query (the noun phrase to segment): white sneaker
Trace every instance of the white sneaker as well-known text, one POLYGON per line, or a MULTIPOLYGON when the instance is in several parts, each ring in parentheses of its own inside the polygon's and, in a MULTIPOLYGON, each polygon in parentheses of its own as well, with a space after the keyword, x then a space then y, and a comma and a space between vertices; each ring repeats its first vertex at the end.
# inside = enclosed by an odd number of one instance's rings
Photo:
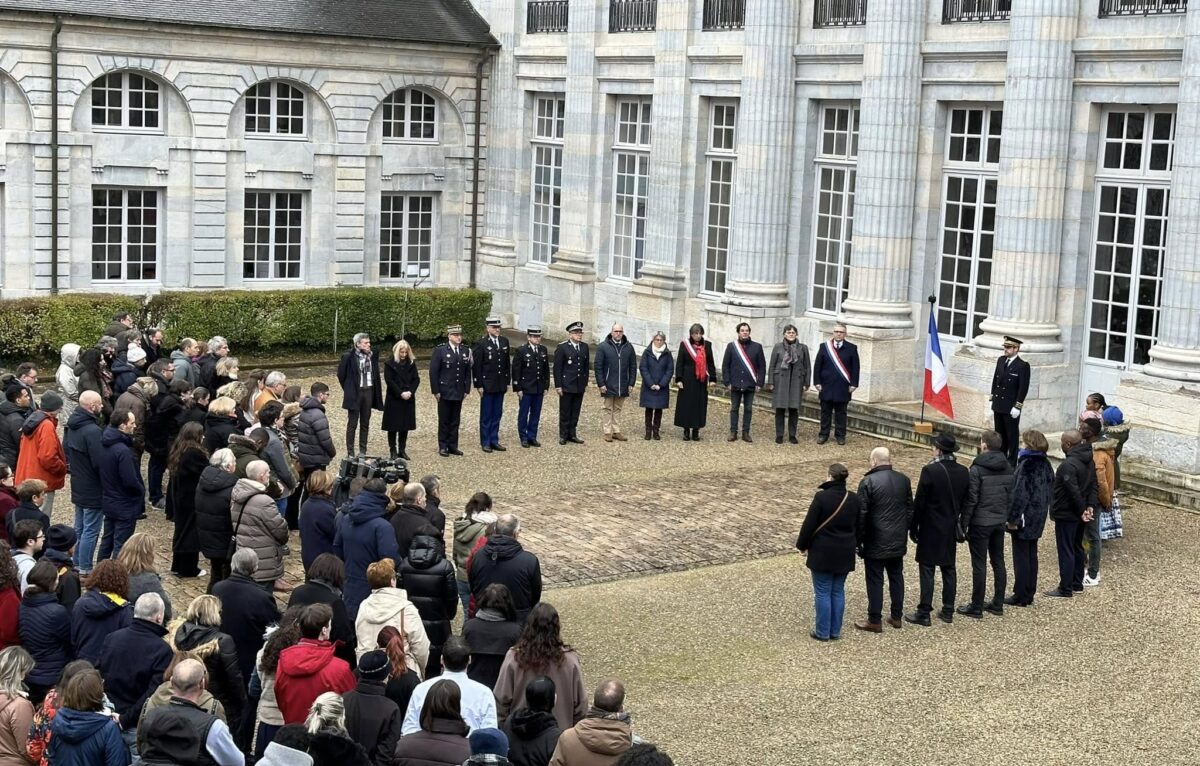
POLYGON ((1085 574, 1083 581, 1083 585, 1086 587, 1094 587, 1100 585, 1101 574, 1100 576, 1099 572, 1095 578, 1089 577, 1091 576, 1085 574))

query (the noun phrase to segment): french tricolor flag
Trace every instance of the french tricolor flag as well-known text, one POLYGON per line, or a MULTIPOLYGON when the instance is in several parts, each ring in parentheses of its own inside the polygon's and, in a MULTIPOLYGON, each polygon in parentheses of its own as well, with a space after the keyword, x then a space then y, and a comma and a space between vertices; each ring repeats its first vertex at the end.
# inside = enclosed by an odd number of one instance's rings
POLYGON ((930 310, 928 337, 925 361, 924 401, 953 420, 954 414, 948 382, 948 372, 943 359, 936 320, 935 311, 930 310))

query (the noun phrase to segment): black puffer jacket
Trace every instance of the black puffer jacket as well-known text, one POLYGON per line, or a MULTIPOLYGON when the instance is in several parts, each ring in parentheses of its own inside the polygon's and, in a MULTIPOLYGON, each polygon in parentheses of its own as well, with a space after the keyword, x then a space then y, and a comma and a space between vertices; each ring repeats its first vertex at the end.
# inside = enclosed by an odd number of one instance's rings
POLYGON ((1054 521, 1081 521, 1085 508, 1091 507, 1095 510, 1099 508, 1098 488, 1092 447, 1089 443, 1083 442, 1067 451, 1064 459, 1056 471, 1050 513, 1054 521))
POLYGON ((231 516, 231 493, 238 480, 236 474, 227 472, 218 466, 209 465, 203 470, 197 487, 195 501, 195 521, 199 542, 200 552, 210 558, 226 558, 229 554, 229 546, 233 532, 231 516))
MULTIPOLYGON (((21 427, 29 412, 6 399, 0 399, 0 460, 15 470, 20 445, 21 427)), ((1 397, 4 392, 0 392, 1 397)))
POLYGON ((240 721, 247 699, 247 685, 241 674, 236 645, 232 637, 213 626, 204 626, 190 622, 183 622, 174 634, 174 644, 176 648, 194 653, 205 665, 208 675, 207 689, 224 707, 229 721, 240 721))
POLYGON ((417 535, 413 539, 409 554, 401 563, 399 575, 409 599, 418 609, 428 637, 432 646, 441 646, 451 634, 450 622, 456 615, 459 602, 454 567, 445 557, 442 542, 431 536, 417 535))
POLYGON ((1003 452, 983 452, 975 458, 969 470, 968 499, 961 512, 959 523, 960 533, 973 528, 981 529, 1004 525, 1008 518, 1014 481, 1013 469, 1003 452))
POLYGON ((488 585, 495 583, 504 584, 510 591, 519 622, 523 624, 533 606, 541 601, 543 583, 539 560, 533 553, 526 551, 517 539, 505 535, 495 534, 490 537, 484 547, 476 552, 471 561, 468 576, 471 592, 477 603, 488 585))
POLYGON ((205 415, 204 427, 205 431, 204 440, 205 448, 211 453, 228 446, 229 437, 238 432, 238 424, 236 418, 232 416, 209 413, 205 415))
POLYGON ((336 455, 336 448, 330 432, 329 424, 324 407, 315 397, 310 396, 301 401, 301 413, 297 417, 298 440, 297 451, 297 458, 302 468, 314 468, 328 465, 336 455))
POLYGON ((860 552, 863 558, 878 559, 891 559, 906 556, 908 532, 913 513, 913 498, 910 478, 886 465, 881 465, 869 470, 859 484, 858 493, 859 505, 857 531, 860 552))
POLYGON ((511 715, 503 726, 503 730, 508 739, 509 747, 508 758, 513 766, 548 766, 562 732, 552 712, 537 711, 527 708, 522 708, 511 715))

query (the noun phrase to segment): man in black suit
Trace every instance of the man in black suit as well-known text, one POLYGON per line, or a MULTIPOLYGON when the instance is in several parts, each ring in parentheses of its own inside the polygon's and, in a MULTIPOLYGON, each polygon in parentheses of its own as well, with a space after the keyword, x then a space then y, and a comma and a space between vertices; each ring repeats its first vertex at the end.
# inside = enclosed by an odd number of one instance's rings
POLYGON ((1031 370, 1029 364, 1018 356, 1022 340, 1006 335, 1003 340, 1004 355, 998 359, 993 377, 990 400, 994 418, 995 430, 1001 435, 1002 443, 1001 449, 1010 464, 1016 465, 1019 444, 1020 418, 1024 400, 1028 392, 1031 370))
POLYGON ((846 340, 846 325, 839 323, 835 326, 831 339, 819 346, 813 369, 813 382, 818 393, 821 410, 818 444, 827 443, 832 423, 837 444, 845 444, 847 425, 847 406, 859 383, 860 364, 856 345, 846 340))
POLYGON ((506 450, 499 442, 499 433, 505 394, 510 382, 510 351, 508 339, 500 335, 501 320, 493 315, 486 320, 487 333, 475 346, 473 353, 473 369, 474 385, 481 397, 480 414, 480 441, 482 450, 486 453, 506 450))
POLYGON ((460 418, 463 401, 470 391, 472 371, 472 359, 470 350, 462 345, 462 328, 458 324, 447 328, 448 342, 435 348, 431 356, 429 372, 430 388, 437 401, 438 413, 438 439, 439 455, 443 457, 464 454, 458 448, 460 418))
POLYGON ((936 570, 940 569, 942 577, 942 607, 938 616, 944 623, 951 623, 954 615, 957 583, 956 566, 957 523, 962 509, 967 502, 969 490, 969 470, 955 460, 956 440, 952 434, 939 434, 932 441, 933 461, 922 468, 914 499, 910 538, 916 545, 916 557, 919 572, 920 594, 917 611, 904 617, 907 622, 928 627, 933 608, 934 580, 936 570))
POLYGON ((518 424, 518 433, 522 447, 541 447, 540 443, 537 439, 541 410, 545 393, 550 386, 549 362, 547 349, 541 344, 542 334, 540 327, 529 327, 527 333, 528 343, 517 350, 512 363, 512 386, 519 399, 518 424))
POLYGON ((577 435, 577 428, 584 394, 589 382, 590 353, 588 345, 582 341, 583 333, 583 322, 575 321, 566 328, 570 339, 559 344, 554 354, 554 383, 556 391, 560 397, 559 426, 559 445, 564 445, 569 442, 579 444, 584 443, 577 435))

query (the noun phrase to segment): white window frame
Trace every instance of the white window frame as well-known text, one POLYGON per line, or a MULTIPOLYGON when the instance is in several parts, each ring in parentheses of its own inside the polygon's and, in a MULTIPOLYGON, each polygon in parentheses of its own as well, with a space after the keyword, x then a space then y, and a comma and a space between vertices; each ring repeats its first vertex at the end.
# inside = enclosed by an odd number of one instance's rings
POLYGON ((856 191, 858 146, 860 131, 860 106, 858 102, 832 102, 822 106, 818 124, 817 151, 814 161, 814 191, 812 227, 812 255, 810 267, 809 312, 820 315, 837 316, 848 293, 849 273, 852 256, 853 222, 856 191), (822 224, 826 220, 830 223, 837 220, 838 234, 837 238, 821 234, 822 224), (842 187, 825 189, 823 180, 827 174, 832 177, 842 173, 842 187), (835 242, 838 250, 836 262, 819 258, 823 242, 826 254, 835 242), (826 269, 826 279, 818 280, 818 267, 826 269), (829 292, 835 292, 832 309, 828 307, 829 292), (830 212, 822 213, 822 205, 828 199, 830 212), (834 214, 832 204, 837 199, 841 209, 834 214), (840 128, 839 118, 845 116, 845 130, 840 128), (836 276, 834 282, 828 279, 830 271, 836 276), (826 147, 827 140, 833 143, 831 149, 826 147), (839 138, 842 144, 839 151, 839 138))
POLYGON ((154 78, 140 71, 121 70, 104 74, 94 80, 91 86, 91 94, 92 102, 89 106, 89 120, 94 132, 133 133, 153 135, 165 133, 165 112, 162 85, 154 78), (98 107, 94 104, 98 92, 120 93, 120 124, 98 124, 95 120, 95 109, 102 109, 106 114, 114 108, 112 106, 98 107), (131 110, 130 97, 131 92, 130 81, 131 76, 141 77, 145 84, 153 86, 153 91, 147 88, 131 90, 144 94, 154 93, 157 103, 154 109, 143 108, 136 110, 131 110), (130 125, 130 111, 155 114, 158 125, 150 127, 130 125), (120 82, 118 88, 102 86, 101 82, 113 77, 119 77, 120 82))
POLYGON ((437 97, 419 87, 405 87, 392 92, 383 102, 382 125, 381 134, 385 143, 410 144, 437 144, 440 140, 440 105, 437 97), (422 110, 433 108, 432 120, 412 120, 413 107, 412 100, 414 95, 428 100, 428 103, 422 103, 418 108, 422 110), (394 117, 397 106, 396 99, 402 93, 404 97, 404 120, 387 119, 387 111, 391 110, 394 117), (414 127, 432 125, 432 136, 412 137, 414 127), (386 134, 395 126, 402 126, 405 135, 399 136, 386 134))
MULTIPOLYGON (((91 250, 89 262, 91 281, 108 285, 121 284, 133 284, 144 285, 161 283, 163 230, 163 217, 165 190, 158 187, 129 187, 105 185, 92 187, 91 214, 91 250), (151 193, 155 195, 154 206, 141 206, 141 210, 153 210, 155 215, 154 232, 154 277, 130 276, 130 248, 136 244, 145 245, 145 242, 135 243, 130 242, 130 212, 129 198, 131 193, 151 193), (97 264, 95 256, 97 223, 96 216, 98 208, 95 197, 97 193, 109 194, 115 192, 120 193, 120 223, 116 230, 121 235, 118 243, 104 242, 102 246, 118 245, 120 253, 120 277, 95 276, 97 264)), ((107 231, 112 231, 113 227, 107 221, 100 225, 107 231)), ((106 269, 112 262, 105 258, 102 267, 106 269)), ((107 210, 119 209, 114 206, 106 204, 102 207, 107 210)))
POLYGON ((609 277, 621 280, 632 280, 639 277, 645 254, 648 213, 649 162, 652 136, 652 101, 650 97, 622 97, 617 100, 612 149, 612 173, 610 270, 609 277), (623 177, 632 178, 633 193, 625 196, 620 193, 623 177), (622 215, 619 202, 626 197, 632 202, 632 215, 622 215), (629 233, 621 233, 620 224, 626 219, 631 223, 629 233), (622 173, 622 167, 633 163, 633 173, 622 173), (620 252, 622 242, 629 244, 629 252, 620 252))
MULTIPOLYGON (((267 244, 269 257, 267 264, 269 273, 265 276, 246 276, 245 270, 247 265, 246 250, 250 245, 246 230, 251 226, 249 219, 251 207, 244 204, 243 236, 242 243, 242 280, 249 283, 284 282, 300 282, 304 280, 307 255, 307 233, 308 209, 307 192, 296 190, 246 188, 244 192, 243 202, 249 202, 244 198, 253 194, 258 195, 265 194, 270 196, 268 232, 267 244), (298 227, 299 243, 299 257, 296 276, 276 277, 277 267, 282 263, 287 264, 291 261, 281 261, 275 258, 276 247, 291 245, 291 242, 281 243, 278 239, 278 228, 274 222, 279 209, 279 200, 282 195, 294 195, 299 198, 300 222, 298 227)), ((256 258, 253 262, 256 271, 259 262, 256 258)), ((254 246, 263 244, 255 240, 254 246)))
POLYGON ((703 253, 701 295, 720 296, 726 293, 733 228, 733 216, 736 199, 737 127, 741 103, 735 100, 714 100, 710 103, 705 158, 705 181, 703 253), (725 218, 723 223, 714 215, 722 212, 725 218))
POLYGON ((386 192, 381 195, 380 214, 380 242, 378 262, 378 275, 381 282, 413 285, 431 278, 437 258, 438 212, 437 195, 433 193, 386 192), (401 256, 397 259, 385 259, 384 231, 391 232, 393 240, 398 236, 400 241, 391 243, 390 247, 395 249, 401 256), (410 228, 413 212, 417 215, 429 215, 429 227, 410 228), (415 261, 411 258, 412 248, 427 248, 428 256, 425 263, 418 257, 415 261), (384 275, 384 268, 398 262, 402 272, 400 276, 384 275), (388 228, 385 224, 386 217, 398 215, 401 220, 401 226, 388 228), (428 201, 429 210, 412 211, 413 200, 428 201), (412 237, 419 231, 428 231, 428 243, 413 242, 412 237), (390 211, 386 209, 389 203, 393 204, 397 200, 403 200, 402 209, 398 214, 394 207, 390 211))
MULTIPOLYGON (((949 107, 946 122, 941 195, 936 286, 939 335, 951 342, 970 343, 979 333, 978 324, 986 319, 990 307, 991 271, 995 249, 995 221, 999 166, 999 149, 1002 132, 1003 105, 981 104, 956 104, 949 107), (973 181, 977 187, 973 203, 974 219, 969 232, 958 225, 961 221, 955 221, 955 253, 946 253, 949 195, 954 179, 966 184, 973 181), (971 253, 967 257, 957 251, 964 233, 970 233, 971 253), (981 112, 981 133, 971 133, 970 127, 971 112, 981 112), (969 265, 965 283, 958 279, 957 263, 968 258, 969 265), (950 281, 943 277, 946 258, 956 259, 950 281), (964 129, 960 132, 954 128, 955 112, 964 111, 964 129), (966 323, 961 334, 954 332, 954 320, 959 315, 965 315, 966 323), (978 142, 979 151, 977 159, 968 159, 968 151, 972 141, 978 142), (967 291, 965 307, 960 309, 953 300, 963 290, 967 291), (987 284, 980 284, 981 265, 985 260, 987 264, 988 275, 987 284), (982 244, 985 240, 991 243, 987 258, 982 257, 982 244), (989 214, 992 222, 990 230, 984 226, 989 214), (989 186, 992 191, 992 202, 987 202, 989 186), (993 117, 1002 121, 1000 126, 994 126, 993 117), (962 148, 956 157, 955 146, 962 148), (947 288, 951 300, 947 302, 947 288)), ((965 199, 965 191, 960 191, 959 200, 965 199)), ((956 200, 955 204, 961 209, 965 204, 956 200)))
MULTIPOLYGON (((259 139, 294 140, 306 140, 309 129, 309 95, 304 88, 285 80, 275 79, 257 82, 248 89, 243 99, 243 127, 245 137, 259 139), (279 130, 279 119, 291 120, 295 120, 295 115, 281 116, 279 109, 281 97, 278 91, 279 86, 290 88, 299 94, 301 129, 297 132, 279 130), (267 116, 269 129, 265 131, 252 130, 249 121, 251 119, 250 106, 252 99, 261 100, 262 96, 254 95, 257 90, 265 87, 270 89, 267 97, 268 109, 267 116)), ((286 100, 290 103, 297 101, 289 94, 286 100)), ((255 115, 255 119, 260 119, 265 115, 255 115)))
POLYGON ((1162 290, 1168 237, 1172 169, 1178 119, 1174 106, 1145 107, 1126 105, 1106 109, 1102 116, 1095 176, 1095 201, 1086 310, 1085 363, 1120 370, 1138 371, 1149 361, 1148 352, 1157 341, 1158 325, 1162 309, 1162 290), (1114 224, 1112 239, 1100 242, 1103 219, 1115 214, 1102 212, 1105 188, 1115 188, 1118 198, 1116 217, 1120 218, 1119 197, 1122 190, 1135 190, 1137 197, 1129 240, 1132 250, 1128 273, 1118 272, 1115 267, 1119 243, 1118 224, 1114 224), (1140 114, 1147 131, 1143 139, 1128 141, 1129 120, 1126 116, 1121 139, 1109 139, 1108 134, 1110 118, 1117 114, 1140 114), (1110 313, 1113 306, 1123 306, 1125 310, 1124 352, 1121 359, 1110 359, 1108 353, 1113 337, 1123 335, 1113 330, 1110 313), (1107 310, 1103 329, 1094 327, 1094 313, 1097 308, 1098 288, 1103 277, 1107 277, 1108 298, 1100 302, 1107 310), (1148 246, 1145 241, 1148 218, 1161 218, 1158 246, 1148 246), (1151 192, 1162 192, 1163 214, 1156 217, 1147 213, 1147 201, 1151 192), (1166 144, 1166 168, 1151 168, 1153 144, 1166 144), (1154 122, 1160 117, 1170 117, 1169 139, 1154 139, 1154 122), (1127 145, 1140 144, 1140 160, 1135 168, 1124 168, 1127 145), (1143 275, 1144 257, 1149 250, 1158 251, 1157 274, 1143 275), (1115 279, 1124 276, 1128 281, 1126 302, 1112 300, 1115 279), (1155 304, 1141 304, 1143 281, 1148 281, 1155 288, 1155 304), (1103 244, 1113 247, 1109 268, 1101 270, 1099 260, 1099 249, 1103 244), (1138 317, 1144 311, 1150 311, 1151 334, 1138 333, 1138 317), (1106 354, 1099 357, 1092 355, 1092 342, 1096 333, 1103 335, 1106 354), (1109 167, 1109 146, 1117 146, 1122 167, 1109 167), (1138 343, 1146 340, 1145 355, 1141 361, 1137 359, 1138 343))
POLYGON ((561 230, 561 210, 562 176, 565 128, 565 94, 535 94, 534 99, 534 123, 531 143, 530 209, 529 222, 529 263, 540 266, 549 265, 558 249, 561 230), (549 195, 549 202, 540 201, 538 194, 542 190, 549 195), (538 179, 548 173, 551 182, 543 184, 538 179), (539 162, 539 158, 549 156, 550 163, 539 162), (540 214, 548 215, 548 220, 539 222, 540 214), (548 233, 547 241, 543 241, 542 233, 548 233))

